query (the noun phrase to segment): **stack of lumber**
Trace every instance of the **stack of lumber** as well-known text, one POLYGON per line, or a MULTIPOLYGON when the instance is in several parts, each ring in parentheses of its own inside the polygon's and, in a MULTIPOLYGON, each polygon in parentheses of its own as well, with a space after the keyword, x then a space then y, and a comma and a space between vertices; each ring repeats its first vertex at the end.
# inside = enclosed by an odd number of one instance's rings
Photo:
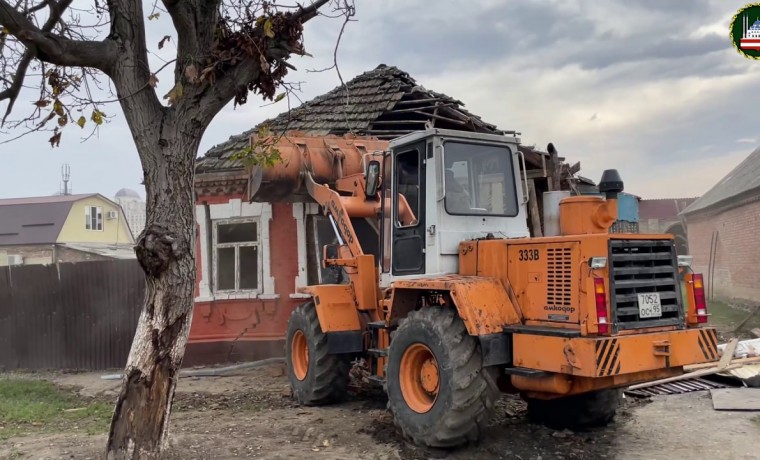
POLYGON ((684 374, 663 379, 646 382, 630 386, 626 390, 635 390, 663 384, 702 377, 715 374, 729 375, 736 376, 730 372, 747 366, 758 367, 758 374, 760 374, 760 341, 754 340, 742 342, 741 355, 744 357, 736 358, 737 348, 741 343, 737 339, 733 339, 726 344, 719 345, 719 350, 722 351, 720 361, 684 366, 684 374), (758 342, 757 348, 753 342, 758 342), (751 354, 756 351, 756 354, 751 354))

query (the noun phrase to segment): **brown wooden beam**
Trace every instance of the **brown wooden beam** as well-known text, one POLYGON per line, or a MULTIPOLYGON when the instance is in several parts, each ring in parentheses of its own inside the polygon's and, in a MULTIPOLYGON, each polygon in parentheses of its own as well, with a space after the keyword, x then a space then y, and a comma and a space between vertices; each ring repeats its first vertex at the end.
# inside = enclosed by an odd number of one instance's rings
POLYGON ((440 98, 424 98, 422 99, 418 99, 402 100, 396 103, 396 106, 401 106, 410 105, 418 103, 442 102, 447 102, 440 98))
MULTIPOLYGON (((428 120, 424 119, 417 119, 415 120, 377 120, 373 122, 373 125, 379 125, 400 124, 423 124, 428 120)), ((425 116, 429 116, 431 114, 425 114, 425 116)))
MULTIPOLYGON (((442 104, 438 105, 434 105, 422 107, 415 107, 403 109, 393 110, 387 113, 393 113, 391 114, 399 113, 418 112, 418 111, 434 109, 437 107, 440 107, 453 106, 453 104, 442 104)), ((428 115, 430 114, 425 114, 428 115)))
POLYGON ((441 120, 450 122, 456 124, 466 126, 467 124, 466 122, 459 120, 457 120, 447 117, 441 115, 424 113, 425 112, 414 112, 428 117, 429 117, 433 119, 441 120))
POLYGON ((532 237, 541 237, 542 235, 541 219, 538 206, 538 202, 535 184, 534 180, 528 180, 529 206, 529 211, 532 229, 532 237))

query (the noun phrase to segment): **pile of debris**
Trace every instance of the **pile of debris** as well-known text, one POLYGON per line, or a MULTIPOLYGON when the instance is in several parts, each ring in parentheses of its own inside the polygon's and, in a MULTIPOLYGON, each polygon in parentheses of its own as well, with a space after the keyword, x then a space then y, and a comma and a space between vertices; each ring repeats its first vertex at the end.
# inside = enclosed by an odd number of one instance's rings
POLYGON ((726 343, 717 345, 721 355, 719 361, 684 366, 685 374, 630 386, 625 391, 627 395, 642 397, 683 393, 694 391, 709 390, 712 394, 714 410, 760 410, 760 338, 741 341, 733 339, 726 343))

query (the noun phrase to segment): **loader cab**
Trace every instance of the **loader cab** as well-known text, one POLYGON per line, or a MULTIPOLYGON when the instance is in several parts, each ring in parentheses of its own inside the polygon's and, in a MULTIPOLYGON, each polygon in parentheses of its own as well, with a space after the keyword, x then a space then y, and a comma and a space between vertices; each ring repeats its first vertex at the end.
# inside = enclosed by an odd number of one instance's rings
POLYGON ((519 154, 517 148, 519 141, 516 137, 435 129, 430 129, 398 138, 391 142, 389 152, 383 157, 382 174, 382 194, 391 204, 390 209, 383 209, 381 232, 381 284, 386 286, 395 279, 431 276, 457 273, 459 243, 464 240, 479 238, 512 238, 529 236, 526 218, 526 193, 521 181, 519 154), (414 213, 415 219, 403 224, 400 214, 405 205, 414 213))

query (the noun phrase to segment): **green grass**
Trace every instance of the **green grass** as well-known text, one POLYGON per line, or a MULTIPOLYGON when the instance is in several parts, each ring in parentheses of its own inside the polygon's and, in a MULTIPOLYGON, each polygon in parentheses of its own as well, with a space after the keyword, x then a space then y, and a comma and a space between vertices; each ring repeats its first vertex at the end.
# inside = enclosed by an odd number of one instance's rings
POLYGON ((89 433, 103 432, 107 427, 112 411, 112 405, 103 402, 86 400, 45 381, 21 379, 0 379, 0 440, 39 432, 82 431, 89 433))
MULTIPOLYGON (((731 331, 742 322, 749 313, 749 311, 733 307, 725 303, 717 301, 710 301, 708 305, 709 320, 710 324, 715 326, 722 331, 731 331)), ((743 326, 742 331, 745 334, 754 328, 760 328, 760 312, 759 312, 743 326)))

